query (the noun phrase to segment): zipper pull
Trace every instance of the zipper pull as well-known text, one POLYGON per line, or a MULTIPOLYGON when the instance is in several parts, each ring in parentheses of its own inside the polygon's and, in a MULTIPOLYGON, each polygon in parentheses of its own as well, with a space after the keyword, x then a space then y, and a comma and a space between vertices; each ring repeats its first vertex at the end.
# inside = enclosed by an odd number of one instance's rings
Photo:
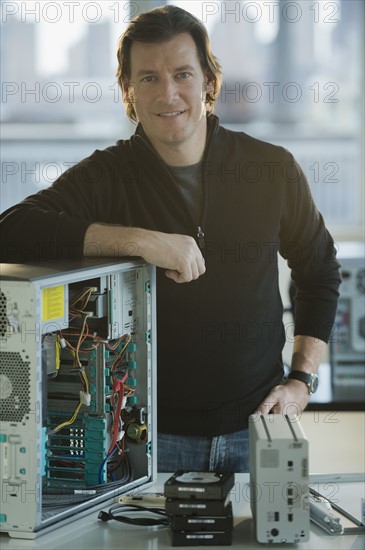
POLYGON ((205 241, 204 239, 205 235, 203 231, 202 230, 201 226, 198 226, 197 231, 198 245, 201 251, 203 252, 205 248, 205 241))

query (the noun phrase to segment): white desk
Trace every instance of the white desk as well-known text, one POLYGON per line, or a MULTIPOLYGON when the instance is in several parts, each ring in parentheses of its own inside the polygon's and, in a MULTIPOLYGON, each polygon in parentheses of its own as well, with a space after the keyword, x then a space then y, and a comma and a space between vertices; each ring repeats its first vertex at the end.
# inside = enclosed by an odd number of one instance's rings
MULTIPOLYGON (((171 548, 169 528, 165 527, 138 527, 122 524, 113 520, 105 523, 97 519, 97 513, 93 512, 85 517, 33 540, 12 539, 2 534, 0 540, 1 550, 29 550, 33 549, 56 550, 122 550, 166 549, 171 548)), ((236 474, 234 488, 231 494, 231 499, 233 504, 234 516, 233 548, 263 549, 265 546, 256 542, 248 495, 247 483, 249 478, 248 474, 236 474)), ((335 536, 327 535, 315 525, 311 524, 311 534, 309 542, 296 545, 290 544, 285 545, 275 544, 269 548, 292 548, 317 550, 328 549, 337 550, 342 549, 363 550, 365 546, 365 535, 347 535, 335 536)), ((171 474, 159 474, 157 483, 147 491, 161 491, 165 480, 171 474)), ((205 548, 230 548, 214 546, 205 548)), ((109 505, 102 508, 107 510, 109 505)))
MULTIPOLYGON (((13 539, 4 534, 0 535, 0 550, 31 550, 35 549, 52 550, 127 550, 166 549, 171 548, 168 528, 151 528, 130 526, 113 521, 104 523, 97 519, 97 511, 33 540, 13 539)), ((310 472, 331 473, 364 471, 365 446, 364 442, 365 424, 365 414, 358 412, 319 412, 309 411, 302 414, 301 423, 309 441, 310 463, 310 472)), ((234 516, 233 548, 262 549, 268 547, 256 542, 250 507, 245 486, 248 480, 248 474, 236 474, 235 478, 236 482, 234 490, 231 494, 234 516)), ((311 537, 308 543, 280 545, 276 544, 269 547, 273 549, 292 548, 318 550, 326 549, 339 550, 344 549, 361 550, 365 549, 365 536, 344 535, 335 537, 326 534, 316 526, 311 523, 311 537)), ((149 487, 147 491, 162 491, 163 483, 169 474, 159 474, 158 481, 154 487, 149 487)), ((350 484, 345 488, 351 507, 347 510, 354 514, 354 500, 350 484)), ((229 548, 228 546, 220 547, 212 546, 207 548, 229 548)), ((332 492, 326 492, 326 496, 330 497, 332 492)), ((107 511, 110 504, 102 508, 107 511)), ((341 501, 341 506, 347 504, 341 501)))

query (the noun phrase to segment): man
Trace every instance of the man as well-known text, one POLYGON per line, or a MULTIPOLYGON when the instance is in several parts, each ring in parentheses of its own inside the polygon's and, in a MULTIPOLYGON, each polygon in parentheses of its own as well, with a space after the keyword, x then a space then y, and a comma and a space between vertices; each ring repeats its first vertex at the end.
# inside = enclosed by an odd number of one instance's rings
POLYGON ((118 77, 129 117, 139 123, 131 139, 95 153, 62 175, 51 187, 3 213, 3 248, 7 253, 7 261, 24 259, 31 249, 44 258, 55 245, 62 255, 73 257, 99 255, 138 255, 158 267, 157 285, 159 470, 171 472, 180 468, 201 470, 212 469, 248 471, 247 426, 249 414, 302 412, 314 387, 315 375, 332 328, 338 295, 339 273, 332 240, 312 200, 304 175, 287 150, 223 128, 212 112, 221 82, 221 68, 212 53, 204 26, 192 15, 171 5, 138 15, 122 36, 118 48, 118 77), (287 258, 297 290, 294 352, 291 377, 284 384, 281 354, 285 339, 282 323, 282 306, 278 286, 277 252, 287 258))

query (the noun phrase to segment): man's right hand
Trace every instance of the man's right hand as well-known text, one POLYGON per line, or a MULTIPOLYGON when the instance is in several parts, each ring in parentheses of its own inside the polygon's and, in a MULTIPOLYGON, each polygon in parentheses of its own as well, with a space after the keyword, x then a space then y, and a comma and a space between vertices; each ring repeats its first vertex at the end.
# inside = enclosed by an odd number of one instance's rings
POLYGON ((190 282, 205 273, 205 265, 203 257, 194 238, 185 235, 175 234, 169 234, 152 231, 147 231, 148 235, 143 240, 141 246, 141 255, 147 262, 166 269, 166 276, 178 283, 190 282))
POLYGON ((84 256, 100 256, 140 256, 149 263, 166 269, 166 276, 178 283, 183 283, 192 281, 205 273, 205 262, 200 250, 194 238, 185 235, 164 233, 137 228, 133 228, 116 225, 92 224, 86 231, 84 243, 84 256))

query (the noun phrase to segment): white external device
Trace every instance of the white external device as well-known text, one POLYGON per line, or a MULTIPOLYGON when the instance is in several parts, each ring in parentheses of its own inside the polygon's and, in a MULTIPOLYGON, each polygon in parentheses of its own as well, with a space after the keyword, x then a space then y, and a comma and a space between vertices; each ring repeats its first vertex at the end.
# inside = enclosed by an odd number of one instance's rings
POLYGON ((304 434, 297 416, 277 414, 259 415, 250 415, 249 424, 250 468, 250 497, 252 513, 255 523, 257 541, 263 543, 295 543, 308 541, 310 529, 310 514, 308 472, 308 442, 304 434))

